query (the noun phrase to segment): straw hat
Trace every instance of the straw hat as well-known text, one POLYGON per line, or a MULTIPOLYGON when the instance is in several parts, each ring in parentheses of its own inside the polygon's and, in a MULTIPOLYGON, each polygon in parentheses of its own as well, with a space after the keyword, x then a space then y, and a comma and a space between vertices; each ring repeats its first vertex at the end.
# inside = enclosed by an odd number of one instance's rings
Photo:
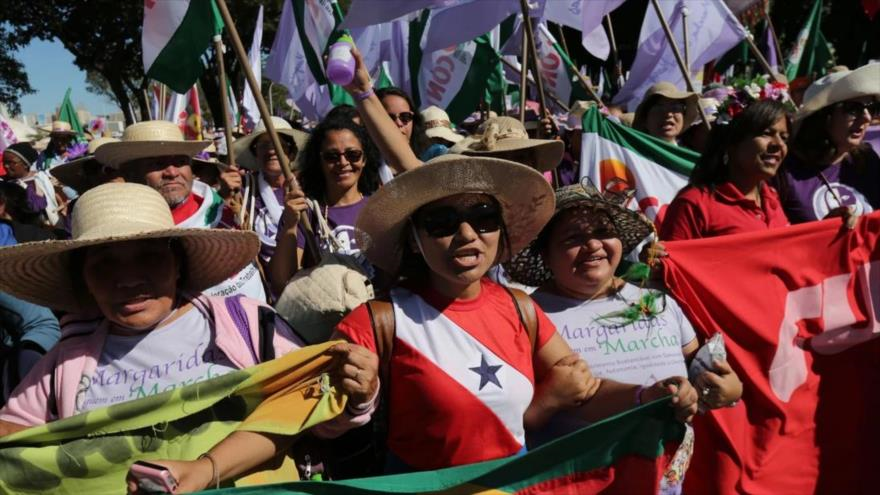
POLYGON ((421 111, 425 123, 426 135, 431 138, 440 138, 452 143, 458 143, 465 137, 453 131, 449 116, 445 110, 433 105, 421 111))
MULTIPOLYGON (((261 120, 252 133, 244 137, 233 142, 233 151, 235 155, 235 160, 238 166, 252 170, 258 170, 259 166, 253 153, 250 148, 252 143, 262 135, 267 133, 264 122, 261 120)), ((303 151, 309 138, 309 134, 299 130, 293 129, 291 125, 282 118, 273 116, 272 122, 277 132, 282 135, 290 136, 294 141, 299 152, 303 151)))
POLYGON ((868 96, 880 97, 880 63, 872 63, 851 71, 842 71, 831 73, 816 81, 809 87, 805 93, 803 104, 795 116, 795 133, 798 127, 807 117, 832 104, 856 98, 868 96))
POLYGON ((699 116, 698 104, 699 94, 678 90, 674 84, 663 81, 655 84, 648 89, 636 110, 632 127, 638 130, 643 130, 645 127, 645 121, 648 111, 656 102, 655 96, 660 96, 675 100, 684 100, 686 107, 683 124, 683 129, 687 129, 699 116))
POLYGON ((119 142, 118 139, 110 137, 98 137, 89 142, 86 155, 54 167, 48 172, 63 184, 70 187, 76 191, 81 192, 88 188, 84 171, 84 168, 87 162, 96 161, 94 156, 97 149, 105 144, 119 142))
POLYGON ((511 117, 501 116, 486 120, 479 128, 476 134, 462 140, 449 150, 453 153, 476 156, 498 157, 503 153, 520 150, 533 149, 536 156, 533 167, 542 172, 554 169, 561 162, 564 152, 564 142, 555 140, 531 139, 522 123, 517 119, 511 117))
MULTIPOLYGON (((601 193, 586 180, 581 183, 560 188, 556 192, 556 211, 553 216, 554 218, 561 213, 574 208, 583 207, 600 210, 609 215, 622 244, 622 254, 625 255, 634 249, 653 229, 651 222, 639 212, 627 208, 622 205, 630 196, 626 193, 601 193)), ((536 239, 504 265, 506 275, 515 282, 534 287, 539 287, 552 278, 552 273, 546 265, 540 252, 541 247, 536 245, 536 239)))
POLYGON ((55 120, 48 129, 51 135, 73 135, 77 133, 72 130, 71 124, 65 121, 55 120))
POLYGON ((133 124, 125 129, 121 141, 105 144, 96 150, 95 157, 101 164, 117 167, 127 162, 143 158, 148 158, 180 155, 190 157, 201 151, 209 145, 211 141, 186 141, 181 130, 175 123, 158 120, 152 120, 133 124))
POLYGON ((181 288, 198 293, 228 278, 239 271, 256 256, 260 246, 258 237, 253 232, 197 228, 187 229, 175 227, 171 213, 163 197, 150 187, 129 183, 108 183, 95 188, 81 195, 72 217, 72 240, 25 243, 0 249, 0 289, 30 302, 55 309, 76 312, 94 309, 95 303, 89 294, 74 286, 71 276, 70 252, 78 248, 132 240, 167 238, 179 238, 187 254, 184 278, 186 286, 181 288))
MULTIPOLYGON (((370 197, 358 217, 356 224, 357 240, 366 257, 375 265, 391 273, 396 272, 401 260, 403 246, 400 241, 409 219, 421 206, 446 197, 464 193, 489 194, 500 203, 512 252, 518 252, 533 239, 552 215, 555 203, 552 188, 543 176, 531 168, 511 161, 494 158, 448 154, 429 161, 425 165, 398 175, 394 180, 386 184, 370 197)), ((505 253, 506 259, 511 253, 505 253)))

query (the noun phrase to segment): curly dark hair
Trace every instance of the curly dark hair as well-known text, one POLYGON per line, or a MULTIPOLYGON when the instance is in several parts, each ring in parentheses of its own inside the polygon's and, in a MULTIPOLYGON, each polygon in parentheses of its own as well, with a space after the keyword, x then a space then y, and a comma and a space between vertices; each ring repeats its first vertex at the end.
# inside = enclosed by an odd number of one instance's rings
POLYGON ((363 147, 365 164, 358 182, 358 190, 365 195, 371 194, 377 190, 380 184, 379 173, 380 155, 376 147, 367 134, 366 129, 354 123, 350 119, 340 115, 332 118, 326 118, 315 127, 304 149, 301 164, 300 182, 305 195, 326 204, 326 186, 321 155, 322 147, 328 132, 333 131, 347 130, 353 133, 363 147))
POLYGON ((730 148, 759 135, 766 129, 770 127, 782 117, 786 117, 790 125, 790 116, 783 104, 774 100, 761 100, 749 106, 728 124, 724 125, 715 125, 710 132, 707 145, 690 176, 690 185, 712 189, 717 185, 730 180, 730 175, 729 165, 725 163, 724 157, 730 148))
POLYGON ((432 144, 426 133, 425 122, 423 117, 416 107, 411 97, 401 89, 396 87, 387 87, 375 91, 380 101, 389 96, 396 96, 405 99, 410 109, 414 113, 412 133, 410 139, 410 146, 416 156, 420 156, 432 144))

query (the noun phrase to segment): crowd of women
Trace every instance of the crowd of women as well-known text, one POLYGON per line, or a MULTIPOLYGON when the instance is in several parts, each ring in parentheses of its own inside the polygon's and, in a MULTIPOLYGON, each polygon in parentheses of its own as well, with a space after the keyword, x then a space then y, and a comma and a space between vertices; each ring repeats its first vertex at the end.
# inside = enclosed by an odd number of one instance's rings
MULTIPOLYGON (((175 124, 148 120, 128 127, 120 140, 94 140, 80 159, 48 167, 27 142, 9 146, 2 157, 6 172, 0 192, 0 227, 7 246, 0 249, 0 297, 6 343, 5 405, 0 412, 0 435, 213 378, 324 340, 336 340, 333 380, 350 398, 344 414, 308 433, 326 441, 365 427, 374 415, 388 422, 380 473, 429 470, 511 456, 629 408, 668 396, 676 418, 685 423, 709 409, 736 407, 744 388, 734 368, 722 358, 689 378, 688 366, 702 344, 681 308, 660 289, 620 278, 621 263, 642 253, 656 273, 662 269, 663 242, 640 248, 646 240, 683 240, 763 230, 840 215, 852 227, 858 216, 880 207, 880 158, 864 138, 880 116, 880 64, 837 70, 811 84, 798 108, 779 83, 762 88, 713 88, 702 98, 660 82, 646 94, 634 115, 608 115, 672 145, 691 146, 701 154, 688 184, 671 203, 658 233, 642 214, 628 207, 627 191, 549 173, 558 167, 578 170, 580 129, 537 118, 531 133, 562 127, 557 136, 537 140, 518 118, 490 116, 468 137, 458 133, 442 109, 419 110, 405 92, 394 88, 375 90, 358 57, 358 73, 348 90, 357 107, 337 107, 308 133, 273 117, 282 145, 278 150, 263 125, 232 143, 236 166, 230 168, 209 157, 207 141, 185 141, 175 124), (46 169, 63 187, 47 188, 34 178, 46 169), (707 135, 699 122, 698 104, 715 124, 707 135), (295 166, 295 177, 286 176, 279 151, 295 166)), ((293 438, 237 431, 198 458, 161 460, 187 492, 239 477, 289 449, 293 438)), ((690 429, 662 479, 662 492, 679 493, 695 439, 690 429)))

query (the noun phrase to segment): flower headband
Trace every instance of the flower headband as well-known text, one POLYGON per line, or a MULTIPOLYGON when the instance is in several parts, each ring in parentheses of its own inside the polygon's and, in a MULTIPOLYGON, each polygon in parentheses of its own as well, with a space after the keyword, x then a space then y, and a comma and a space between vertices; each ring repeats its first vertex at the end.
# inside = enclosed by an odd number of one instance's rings
POLYGON ((798 109, 788 93, 788 84, 769 79, 767 75, 760 75, 751 79, 742 78, 733 80, 732 84, 712 91, 714 97, 721 101, 718 110, 717 124, 726 125, 737 115, 754 102, 764 100, 773 100, 782 103, 788 112, 793 113, 798 109))

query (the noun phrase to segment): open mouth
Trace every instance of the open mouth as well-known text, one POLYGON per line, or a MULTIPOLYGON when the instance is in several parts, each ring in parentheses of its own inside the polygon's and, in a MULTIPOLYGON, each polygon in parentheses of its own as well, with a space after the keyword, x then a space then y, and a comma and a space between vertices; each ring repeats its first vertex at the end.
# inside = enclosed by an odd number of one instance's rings
POLYGON ((772 166, 778 166, 781 162, 781 156, 776 154, 763 154, 759 156, 761 160, 765 165, 772 166))
POLYGON ((455 266, 462 269, 468 269, 473 268, 479 265, 483 258, 483 256, 481 252, 475 249, 459 250, 453 254, 452 261, 455 266))

